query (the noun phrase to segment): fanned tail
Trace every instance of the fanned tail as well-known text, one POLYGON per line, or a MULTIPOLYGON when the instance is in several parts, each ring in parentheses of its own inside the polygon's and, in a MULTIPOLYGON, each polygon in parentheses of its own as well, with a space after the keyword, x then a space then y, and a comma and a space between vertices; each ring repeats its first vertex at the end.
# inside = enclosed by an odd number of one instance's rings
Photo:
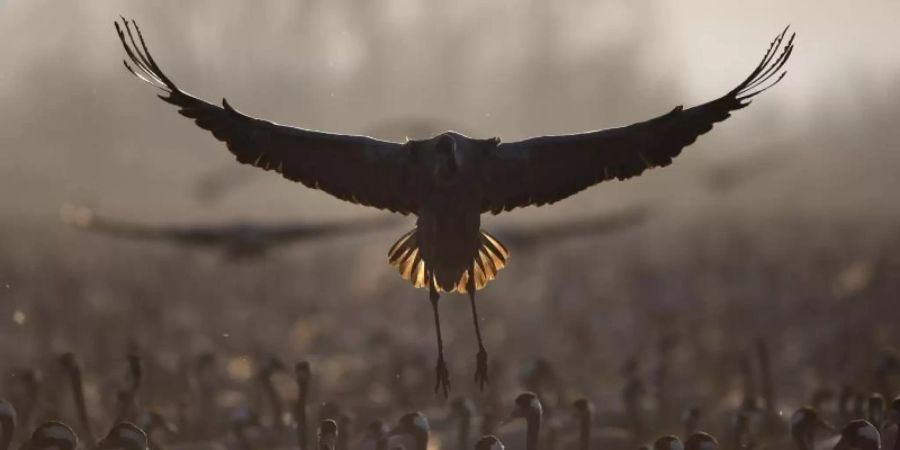
MULTIPOLYGON (((388 255, 390 264, 395 267, 403 278, 409 281, 417 288, 428 288, 425 263, 421 255, 417 235, 417 229, 413 229, 402 236, 391 248, 388 255)), ((509 251, 500 241, 482 229, 480 235, 480 246, 473 261, 475 278, 475 289, 480 290, 496 277, 499 271, 504 268, 509 257, 509 251)), ((469 278, 468 270, 460 276, 451 292, 465 293, 469 278)), ((441 292, 445 291, 436 281, 435 284, 441 292)))

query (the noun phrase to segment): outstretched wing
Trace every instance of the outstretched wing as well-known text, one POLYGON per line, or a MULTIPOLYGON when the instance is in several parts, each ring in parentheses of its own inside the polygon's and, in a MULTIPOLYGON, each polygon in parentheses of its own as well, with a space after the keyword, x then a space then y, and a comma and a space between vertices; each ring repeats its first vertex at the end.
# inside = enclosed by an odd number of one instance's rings
POLYGON ((565 239, 584 236, 596 236, 637 226, 646 221, 650 215, 650 208, 644 205, 639 205, 621 211, 599 215, 590 218, 564 221, 543 226, 524 228, 519 227, 495 228, 494 232, 498 239, 515 248, 521 249, 554 242, 565 239))
POLYGON ((746 107, 752 98, 777 84, 787 73, 781 71, 793 51, 794 34, 785 41, 787 27, 772 43, 762 60, 745 81, 719 99, 688 109, 679 106, 667 114, 647 121, 624 127, 571 135, 537 137, 518 142, 500 144, 485 170, 487 186, 482 212, 498 213, 518 207, 551 203, 561 200, 597 183, 615 178, 621 180, 637 176, 649 168, 669 165, 683 148, 691 144, 701 135, 711 130, 714 124, 727 119, 732 111, 746 107))
POLYGON ((100 233, 124 238, 148 240, 165 240, 197 245, 210 245, 222 242, 227 238, 226 234, 220 227, 199 227, 155 226, 121 221, 99 216, 89 209, 82 207, 66 205, 62 210, 62 220, 68 224, 100 233))
POLYGON ((306 240, 311 240, 353 233, 365 232, 394 226, 399 223, 396 217, 386 218, 381 218, 349 220, 339 222, 303 223, 275 225, 264 228, 265 235, 275 240, 283 241, 306 240))
POLYGON ((224 98, 221 107, 199 99, 179 89, 161 70, 149 52, 135 21, 128 22, 123 17, 122 24, 116 23, 116 30, 128 57, 123 63, 131 73, 165 92, 160 98, 178 107, 181 114, 194 120, 196 124, 224 142, 239 162, 278 172, 288 179, 300 182, 309 187, 322 190, 342 200, 406 214, 416 212, 414 189, 410 189, 409 164, 409 153, 406 145, 378 140, 369 137, 332 134, 284 126, 245 115, 232 108, 224 98))

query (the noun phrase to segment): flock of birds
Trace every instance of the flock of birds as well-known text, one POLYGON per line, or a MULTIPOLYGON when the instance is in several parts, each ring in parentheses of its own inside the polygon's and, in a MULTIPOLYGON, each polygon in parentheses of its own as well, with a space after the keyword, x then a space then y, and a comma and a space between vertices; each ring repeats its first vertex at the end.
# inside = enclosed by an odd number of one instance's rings
MULTIPOLYGON (((519 449, 532 450, 824 450, 897 450, 900 446, 900 396, 888 402, 897 386, 893 381, 880 383, 883 394, 845 385, 838 390, 820 388, 813 392, 806 405, 786 415, 768 384, 764 346, 760 347, 760 390, 754 384, 755 374, 745 373, 743 399, 735 410, 708 410, 685 404, 681 413, 642 410, 634 405, 648 388, 634 378, 624 385, 621 398, 624 408, 598 408, 591 399, 562 395, 559 379, 550 363, 538 359, 520 379, 522 392, 507 404, 497 398, 457 398, 422 411, 402 412, 393 427, 384 418, 397 413, 394 409, 375 410, 360 402, 358 410, 327 401, 314 391, 316 373, 309 362, 300 361, 291 369, 273 356, 259 364, 251 381, 264 399, 258 411, 244 405, 225 408, 211 401, 228 388, 209 375, 217 369, 214 355, 200 355, 193 367, 195 382, 184 388, 190 395, 180 399, 164 398, 161 392, 146 385, 147 370, 141 353, 132 346, 124 361, 126 378, 103 387, 119 386, 113 407, 101 415, 91 410, 86 400, 85 375, 77 358, 70 352, 57 357, 55 364, 65 386, 70 402, 52 393, 37 370, 20 370, 13 376, 15 403, 0 399, 0 450, 9 450, 17 440, 21 449, 228 450, 276 449, 323 450, 428 450, 449 448, 487 450, 519 449), (272 381, 276 375, 292 376, 296 394, 287 399, 272 381), (99 440, 93 432, 105 422, 110 430, 99 440), (62 416, 76 417, 74 426, 59 420, 62 416)), ((890 352, 872 376, 879 381, 895 380, 900 371, 900 356, 890 352)))

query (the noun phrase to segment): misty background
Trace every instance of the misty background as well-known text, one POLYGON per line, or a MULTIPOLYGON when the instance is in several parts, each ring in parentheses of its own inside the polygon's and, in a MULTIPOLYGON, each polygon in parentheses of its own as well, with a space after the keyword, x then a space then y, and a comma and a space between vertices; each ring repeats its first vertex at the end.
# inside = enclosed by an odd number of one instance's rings
MULTIPOLYGON (((113 217, 158 225, 236 220, 349 220, 386 214, 343 202, 251 167, 238 165, 224 146, 154 96, 155 91, 126 72, 112 22, 121 15, 136 19, 157 62, 182 89, 214 103, 224 97, 243 113, 305 128, 399 140, 416 131, 453 129, 473 137, 515 140, 536 135, 569 133, 629 124, 717 98, 745 79, 773 39, 788 23, 798 36, 786 79, 688 148, 672 165, 624 182, 604 183, 556 205, 485 218, 486 224, 528 226, 581 218, 643 203, 654 208, 648 224, 613 235, 586 238, 511 257, 510 266, 480 295, 489 350, 509 358, 549 354, 588 390, 610 396, 614 385, 589 385, 592 380, 616 379, 620 362, 660 336, 680 335, 686 349, 675 357, 685 366, 671 376, 687 383, 700 375, 687 362, 705 360, 712 367, 734 367, 729 351, 762 335, 777 342, 776 366, 797 398, 809 393, 804 381, 851 377, 869 363, 864 352, 830 352, 837 343, 878 346, 896 343, 900 333, 877 315, 897 301, 898 229, 900 74, 900 4, 896 0, 757 2, 661 0, 463 1, 93 1, 5 0, 0 9, 0 322, 9 337, 5 364, 35 363, 58 351, 83 349, 84 358, 109 361, 129 338, 159 347, 160 355, 215 349, 240 355, 268 352, 313 358, 332 376, 331 390, 369 366, 370 344, 388 334, 392 352, 422 354, 430 367, 434 342, 425 291, 411 289, 386 262, 387 248, 414 223, 412 218, 394 230, 287 248, 256 264, 232 264, 215 255, 159 244, 112 239, 64 226, 58 216, 63 203, 82 204, 113 217), (238 185, 212 201, 197 192, 211 179, 238 185), (747 178, 732 189, 719 189, 711 179, 724 168, 747 178)), ((466 383, 473 348, 467 305, 454 295, 446 302, 445 337, 462 393, 473 388, 466 383)), ((699 384, 681 394, 687 396, 711 386, 699 384)))

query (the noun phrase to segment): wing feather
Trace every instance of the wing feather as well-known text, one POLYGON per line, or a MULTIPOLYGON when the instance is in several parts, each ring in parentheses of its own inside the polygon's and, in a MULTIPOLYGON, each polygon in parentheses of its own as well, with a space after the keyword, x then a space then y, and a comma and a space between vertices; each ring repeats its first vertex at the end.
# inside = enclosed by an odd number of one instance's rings
POLYGON ((688 109, 678 106, 668 113, 650 120, 624 127, 571 135, 537 137, 517 142, 500 144, 486 166, 484 174, 487 186, 481 212, 499 213, 519 207, 548 204, 561 200, 593 185, 613 178, 622 180, 640 175, 649 168, 666 166, 701 135, 711 130, 714 124, 730 117, 731 112, 746 107, 755 96, 769 89, 782 80, 786 73, 782 71, 793 50, 794 34, 786 39, 788 28, 774 39, 758 65, 744 81, 726 95, 705 104, 688 109))
POLYGON ((406 145, 383 141, 364 136, 340 135, 286 126, 248 116, 235 109, 224 98, 221 107, 207 102, 179 89, 162 71, 152 56, 136 23, 122 18, 122 24, 116 22, 115 27, 127 56, 124 63, 129 72, 162 91, 159 98, 178 107, 180 114, 193 120, 197 126, 210 132, 216 139, 223 141, 239 162, 278 172, 286 178, 316 189, 320 189, 342 200, 405 214, 417 211, 415 190, 410 172, 411 153, 406 145))

